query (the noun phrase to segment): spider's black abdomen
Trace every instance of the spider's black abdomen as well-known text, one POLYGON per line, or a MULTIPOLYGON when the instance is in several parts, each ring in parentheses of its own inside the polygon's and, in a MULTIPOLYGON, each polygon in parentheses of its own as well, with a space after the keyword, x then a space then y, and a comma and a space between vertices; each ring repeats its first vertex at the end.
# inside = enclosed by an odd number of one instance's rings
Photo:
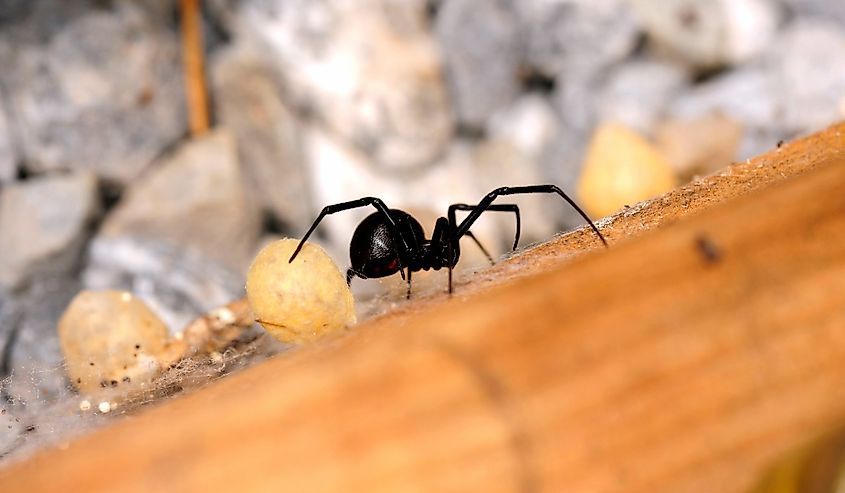
POLYGON ((405 212, 397 209, 390 209, 391 214, 396 221, 400 233, 408 242, 409 252, 401 241, 397 243, 384 215, 378 212, 369 215, 358 225, 350 241, 350 261, 354 271, 368 278, 377 278, 391 275, 399 272, 400 262, 403 267, 408 267, 411 261, 412 252, 418 250, 420 245, 424 242, 424 233, 422 227, 415 219, 405 212), (401 258, 397 258, 397 251, 401 258))

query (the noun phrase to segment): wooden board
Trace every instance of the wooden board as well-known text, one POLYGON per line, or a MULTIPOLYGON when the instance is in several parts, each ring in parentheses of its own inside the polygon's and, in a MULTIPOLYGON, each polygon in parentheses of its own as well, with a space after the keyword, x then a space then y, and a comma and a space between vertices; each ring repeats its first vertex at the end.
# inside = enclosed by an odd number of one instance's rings
POLYGON ((602 222, 613 246, 573 257, 572 250, 595 242, 580 231, 533 249, 461 286, 457 296, 418 300, 335 339, 286 354, 94 434, 0 471, 3 492, 78 491, 259 491, 360 492, 395 491, 744 492, 776 455, 845 419, 845 143, 837 126, 602 222))

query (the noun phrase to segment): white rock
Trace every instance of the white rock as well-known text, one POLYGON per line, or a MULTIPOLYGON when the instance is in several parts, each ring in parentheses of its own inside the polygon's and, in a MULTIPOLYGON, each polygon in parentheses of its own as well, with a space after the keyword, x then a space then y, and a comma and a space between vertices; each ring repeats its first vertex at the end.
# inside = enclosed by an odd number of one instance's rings
POLYGON ((151 20, 140 7, 131 2, 119 2, 111 11, 93 9, 58 21, 49 9, 39 8, 39 15, 18 30, 3 51, 2 61, 7 68, 0 76, 8 93, 11 111, 20 136, 21 152, 27 167, 34 171, 62 169, 88 169, 109 180, 125 183, 140 173, 164 148, 183 135, 186 126, 179 46, 176 34, 151 20), (37 33, 45 29, 46 42, 36 34, 20 33, 28 28, 37 33))
POLYGON ((744 122, 754 125, 761 126, 774 121, 778 115, 778 105, 776 100, 777 82, 765 72, 756 67, 749 67, 728 72, 724 75, 700 85, 677 99, 672 105, 670 112, 673 116, 686 117, 694 117, 713 112, 725 112, 744 122))
POLYGON ((790 132, 801 133, 816 131, 845 117, 845 32, 842 26, 825 20, 807 20, 792 23, 784 30, 776 41, 764 54, 763 65, 770 68, 778 86, 778 90, 781 95, 780 116, 790 132))
POLYGON ((187 249, 195 250, 237 270, 244 268, 249 262, 259 235, 260 219, 256 205, 249 196, 240 168, 234 138, 226 131, 217 131, 204 137, 189 141, 133 185, 102 226, 100 236, 112 238, 122 237, 156 239, 187 249))
POLYGON ((91 173, 81 172, 75 174, 39 177, 28 181, 16 183, 4 189, 0 197, 0 285, 9 288, 17 288, 35 276, 42 274, 59 274, 69 272, 76 266, 90 223, 98 209, 99 203, 96 178, 91 173))
POLYGON ((600 121, 615 121, 646 135, 651 134, 655 124, 668 105, 690 82, 689 74, 681 65, 645 59, 627 62, 613 68, 597 96, 597 113, 600 121))
POLYGON ((444 150, 452 132, 452 117, 438 54, 425 17, 425 3, 420 0, 368 0, 357 2, 338 0, 315 2, 308 0, 251 0, 240 4, 237 33, 243 38, 255 40, 272 59, 284 76, 287 95, 298 106, 313 110, 317 117, 385 168, 409 168, 428 164, 444 150))
POLYGON ((547 147, 556 137, 560 129, 558 119, 551 105, 546 98, 536 94, 528 94, 521 97, 511 105, 494 113, 487 124, 487 133, 493 139, 507 139, 523 153, 532 159, 539 159, 547 147))
POLYGON ((483 127, 484 123, 497 109, 509 104, 518 95, 520 88, 518 77, 521 60, 520 32, 513 10, 501 2, 482 0, 448 0, 439 11, 436 20, 435 30, 445 62, 449 84, 458 117, 463 124, 475 128, 483 127))
POLYGON ((10 22, 20 18, 22 16, 26 15, 32 4, 29 0, 6 0, 0 4, 0 22, 10 22))
POLYGON ((572 135, 572 139, 586 141, 594 127, 600 122, 615 121, 649 134, 653 125, 671 103, 690 83, 690 74, 685 67, 676 63, 650 58, 636 58, 616 65, 597 75, 573 74, 557 87, 551 99, 561 121, 562 131, 572 135))
POLYGON ((639 33, 637 22, 626 0, 512 0, 511 3, 524 30, 526 58, 528 64, 549 76, 558 76, 566 81, 573 73, 580 77, 591 76, 609 66, 622 60, 635 48, 639 33))
POLYGON ((492 2, 477 0, 451 0, 444 3, 437 14, 436 29, 448 70, 450 85, 461 122, 472 127, 482 127, 488 118, 507 107, 518 97, 526 74, 545 76, 565 92, 588 81, 591 86, 595 77, 608 67, 624 59, 635 47, 638 34, 637 25, 624 0, 604 0, 600 2, 585 0, 521 0, 492 2))
POLYGON ((260 230, 260 218, 256 204, 252 203, 241 173, 233 136, 219 129, 210 135, 187 143, 153 169, 128 190, 91 244, 83 282, 89 290, 123 289, 139 296, 175 330, 181 329, 199 314, 243 296, 244 273, 252 257, 260 230))
POLYGON ((727 73, 713 80, 697 86, 677 99, 668 110, 670 117, 680 119, 689 119, 720 114, 727 115, 743 124, 745 131, 738 155, 739 160, 750 157, 774 146, 778 140, 789 136, 780 123, 781 113, 778 85, 773 77, 757 67, 745 67, 727 73))
POLYGON ((250 190, 260 199, 262 206, 288 227, 298 229, 307 228, 313 218, 313 208, 307 174, 303 162, 300 124, 296 116, 281 98, 282 90, 279 79, 267 62, 246 47, 238 46, 218 53, 211 63, 211 73, 214 86, 216 114, 220 125, 230 130, 237 140, 238 152, 250 190))
POLYGON ((799 134, 818 130, 845 117, 845 35, 833 25, 820 21, 801 21, 788 26, 774 43, 755 62, 699 85, 673 102, 669 111, 670 116, 678 118, 694 118, 716 113, 723 113, 742 123, 745 129, 743 140, 738 158, 743 159, 772 148, 780 139, 789 139, 799 134))
POLYGON ((573 74, 563 83, 558 85, 552 95, 551 101, 561 121, 563 132, 574 132, 586 138, 597 123, 598 92, 602 85, 602 78, 594 76, 577 76, 573 74))
POLYGON ((780 0, 792 13, 799 17, 810 17, 835 22, 840 25, 845 25, 845 2, 838 0, 780 0))
POLYGON ((87 265, 82 277, 85 288, 93 290, 118 289, 128 291, 141 298, 161 317, 172 330, 181 330, 199 315, 243 296, 244 271, 235 271, 199 252, 175 246, 162 240, 137 238, 125 236, 113 237, 100 235, 93 240, 89 249, 87 265))
POLYGON ((6 357, 10 354, 10 350, 6 348, 13 342, 13 333, 19 320, 22 308, 11 295, 0 290, 0 367, 6 367, 7 364, 6 357))
POLYGON ((771 43, 780 19, 780 12, 774 0, 718 0, 703 2, 695 0, 632 0, 633 5, 648 34, 658 47, 675 55, 692 66, 705 69, 728 64, 736 64, 746 60, 761 51, 771 43))
POLYGON ((8 183, 14 180, 16 176, 18 156, 17 153, 6 107, 3 103, 4 95, 0 90, 0 183, 8 183))

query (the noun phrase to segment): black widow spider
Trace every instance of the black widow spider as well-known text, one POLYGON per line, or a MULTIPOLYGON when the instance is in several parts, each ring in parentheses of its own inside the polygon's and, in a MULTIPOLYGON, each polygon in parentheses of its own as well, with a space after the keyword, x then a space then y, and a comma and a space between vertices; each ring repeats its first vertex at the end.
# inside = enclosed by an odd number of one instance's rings
POLYGON ((362 221, 357 227, 350 242, 350 258, 352 266, 347 271, 347 283, 351 284, 352 277, 357 276, 363 279, 385 277, 399 272, 408 285, 407 298, 410 298, 412 272, 447 267, 449 271, 449 293, 452 294, 452 269, 458 262, 460 255, 459 240, 464 236, 471 238, 493 264, 491 256, 469 229, 484 211, 514 212, 516 219, 516 230, 513 250, 517 248, 520 235, 520 211, 516 204, 492 204, 497 197, 507 195, 541 193, 556 193, 564 199, 584 218, 606 247, 607 243, 595 225, 577 204, 555 185, 533 185, 531 186, 502 187, 489 192, 477 205, 453 204, 448 209, 448 219, 443 217, 437 218, 431 239, 426 239, 420 223, 406 212, 398 209, 389 209, 382 200, 374 197, 367 197, 324 207, 291 256, 289 262, 294 260, 306 241, 324 217, 338 212, 371 205, 377 210, 362 221), (471 211, 459 225, 456 220, 456 210, 471 211))

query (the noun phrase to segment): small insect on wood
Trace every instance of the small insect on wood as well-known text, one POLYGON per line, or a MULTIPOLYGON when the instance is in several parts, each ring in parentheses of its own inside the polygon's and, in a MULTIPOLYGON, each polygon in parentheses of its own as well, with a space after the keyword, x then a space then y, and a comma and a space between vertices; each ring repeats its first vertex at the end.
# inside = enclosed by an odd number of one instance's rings
POLYGON ((469 229, 485 211, 514 212, 516 226, 513 247, 514 251, 519 243, 521 221, 519 207, 514 204, 492 204, 498 197, 521 194, 554 193, 566 200, 586 221, 607 248, 607 242, 596 226, 576 203, 555 185, 533 185, 531 186, 501 187, 489 192, 477 205, 455 204, 448 207, 448 217, 437 218, 431 239, 426 239, 421 224, 409 214, 401 210, 388 208, 380 198, 367 197, 324 207, 291 256, 289 262, 293 261, 309 237, 325 216, 339 212, 372 205, 377 211, 364 219, 357 227, 350 242, 350 255, 351 265, 346 274, 348 284, 356 276, 364 279, 385 277, 399 272, 408 285, 407 298, 410 298, 412 273, 422 270, 439 270, 445 267, 449 272, 449 293, 452 294, 452 270, 460 258, 460 239, 465 236, 473 240, 492 264, 493 260, 489 253, 469 229), (455 220, 458 209, 470 213, 459 223, 455 220))

